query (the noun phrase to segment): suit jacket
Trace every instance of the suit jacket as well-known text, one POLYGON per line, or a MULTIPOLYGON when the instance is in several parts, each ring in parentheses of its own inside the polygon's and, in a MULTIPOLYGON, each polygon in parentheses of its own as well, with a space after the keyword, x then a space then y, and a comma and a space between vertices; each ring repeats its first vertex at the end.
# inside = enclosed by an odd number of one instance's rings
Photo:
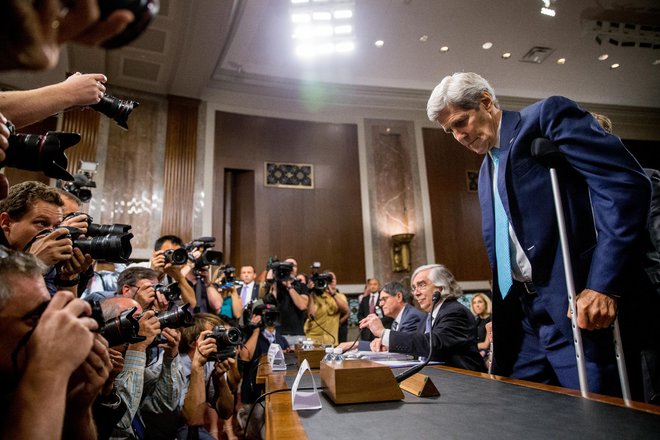
MULTIPOLYGON (((470 311, 455 299, 447 299, 442 304, 432 326, 433 349, 431 360, 444 362, 449 366, 476 371, 486 371, 483 359, 477 349, 475 321, 470 311)), ((416 356, 428 356, 429 350, 429 334, 424 334, 425 320, 417 332, 390 331, 389 342, 389 351, 393 352, 410 354, 416 356)))
MULTIPOLYGON (((258 282, 254 282, 252 289, 251 296, 250 294, 248 298, 248 302, 257 300, 259 296, 259 291, 260 287, 258 282)), ((244 309, 247 305, 247 303, 244 303, 243 305, 244 309)), ((239 297, 240 295, 240 288, 239 290, 239 297)))
POLYGON ((401 319, 398 326, 397 331, 406 332, 416 332, 420 330, 420 328, 424 331, 426 320, 427 314, 424 312, 409 304, 406 304, 404 307, 401 319))
MULTIPOLYGON (((503 111, 500 135, 500 156, 498 174, 498 191, 510 222, 523 249, 531 264, 533 281, 546 310, 567 339, 572 340, 570 320, 566 318, 568 303, 563 265, 549 170, 531 156, 530 146, 536 137, 549 138, 559 149, 565 159, 558 169, 558 173, 569 241, 574 280, 577 293, 586 288, 621 297, 619 304, 620 321, 631 315, 629 305, 636 302, 627 297, 649 290, 642 280, 642 259, 650 195, 650 183, 639 165, 617 137, 606 133, 591 115, 566 98, 552 97, 536 103, 518 112, 503 111)), ((493 302, 493 330, 496 362, 498 374, 506 374, 517 348, 511 332, 520 334, 520 316, 514 316, 504 303, 496 281, 493 302)), ((491 267, 496 275, 495 239, 492 188, 491 159, 487 154, 480 169, 479 188, 483 234, 491 267)), ((584 332, 586 357, 605 346, 602 342, 588 341, 594 332, 584 332)), ((611 339, 605 342, 611 351, 611 339)))

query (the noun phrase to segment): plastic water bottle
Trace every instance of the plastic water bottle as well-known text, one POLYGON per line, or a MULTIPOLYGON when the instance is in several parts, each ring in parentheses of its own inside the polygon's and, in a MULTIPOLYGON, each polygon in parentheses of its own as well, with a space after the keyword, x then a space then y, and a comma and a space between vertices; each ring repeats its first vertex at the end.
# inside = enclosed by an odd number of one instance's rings
POLYGON ((303 350, 309 350, 313 349, 314 344, 312 339, 305 339, 303 343, 303 350))
POLYGON ((325 355, 323 359, 324 361, 328 362, 332 362, 334 359, 333 352, 333 348, 331 347, 326 347, 325 351, 325 355))
POLYGON ((334 361, 337 362, 341 362, 345 359, 342 353, 342 349, 338 347, 336 347, 335 349, 334 347, 333 353, 334 361))

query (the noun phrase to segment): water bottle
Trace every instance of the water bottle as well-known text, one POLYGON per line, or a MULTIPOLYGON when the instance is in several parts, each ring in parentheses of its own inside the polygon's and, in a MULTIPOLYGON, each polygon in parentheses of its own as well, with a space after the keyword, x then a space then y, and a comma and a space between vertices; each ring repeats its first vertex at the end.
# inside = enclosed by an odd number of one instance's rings
POLYGON ((331 347, 326 347, 325 351, 325 355, 323 359, 324 361, 328 362, 332 362, 334 358, 333 353, 333 348, 331 347))
POLYGON ((309 339, 305 339, 303 343, 303 350, 309 350, 313 349, 314 345, 314 344, 313 340, 309 339))
POLYGON ((342 349, 338 347, 336 348, 334 348, 333 354, 334 360, 335 362, 340 363, 344 360, 344 357, 342 353, 342 349))

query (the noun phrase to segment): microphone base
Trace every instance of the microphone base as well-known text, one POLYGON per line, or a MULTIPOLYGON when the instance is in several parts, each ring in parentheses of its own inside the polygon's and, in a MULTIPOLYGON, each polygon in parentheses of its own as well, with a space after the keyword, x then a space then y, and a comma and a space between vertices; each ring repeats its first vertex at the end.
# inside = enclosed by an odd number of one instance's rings
POLYGON ((421 373, 417 373, 410 377, 400 383, 400 388, 418 397, 437 397, 441 395, 439 391, 432 381, 430 377, 421 373))
POLYGON ((347 404, 369 402, 391 401, 402 400, 404 395, 395 379, 391 369, 386 366, 367 360, 345 360, 340 363, 329 363, 325 361, 320 361, 320 373, 322 385, 325 387, 324 391, 335 404, 347 404))

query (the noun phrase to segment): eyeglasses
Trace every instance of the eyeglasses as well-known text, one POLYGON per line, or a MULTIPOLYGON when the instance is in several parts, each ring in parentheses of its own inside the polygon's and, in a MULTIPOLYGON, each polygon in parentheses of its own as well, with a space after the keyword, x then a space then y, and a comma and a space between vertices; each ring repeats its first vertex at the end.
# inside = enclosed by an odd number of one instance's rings
POLYGON ((430 285, 430 284, 424 281, 422 281, 412 286, 413 292, 416 291, 421 291, 425 289, 430 285))
POLYGON ((378 301, 379 303, 383 303, 393 297, 390 295, 385 295, 387 296, 380 295, 378 301))

